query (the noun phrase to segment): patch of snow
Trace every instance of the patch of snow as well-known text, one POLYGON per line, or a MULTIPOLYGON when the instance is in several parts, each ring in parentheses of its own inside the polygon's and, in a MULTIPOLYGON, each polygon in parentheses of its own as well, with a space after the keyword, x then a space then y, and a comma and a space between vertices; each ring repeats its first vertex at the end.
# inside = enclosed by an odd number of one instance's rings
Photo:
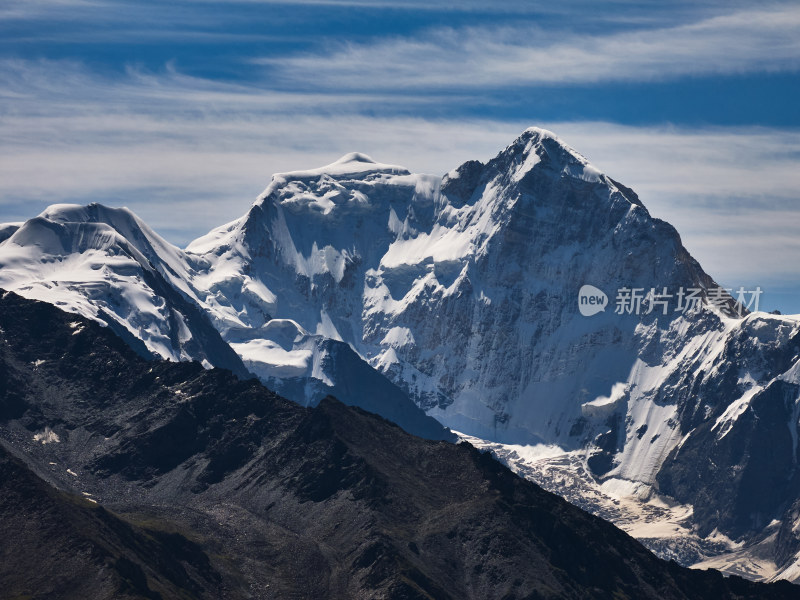
POLYGON ((394 327, 389 329, 384 337, 380 342, 381 346, 389 346, 393 348, 402 348, 408 346, 413 346, 415 342, 413 334, 409 328, 405 327, 394 327))
POLYGON ((299 377, 305 375, 309 368, 313 353, 308 349, 287 350, 275 341, 266 339, 257 339, 246 342, 231 344, 232 348, 239 354, 248 366, 261 365, 260 371, 267 376, 282 378, 299 377))
POLYGON ((609 396, 602 396, 581 405, 581 412, 584 417, 591 418, 604 418, 616 411, 623 403, 627 386, 625 382, 618 382, 613 385, 609 396))
POLYGON ((717 436, 718 440, 724 438, 732 428, 736 421, 750 406, 750 402, 757 394, 763 390, 765 386, 754 385, 738 399, 732 402, 720 416, 716 420, 712 427, 712 431, 719 429, 717 436))
POLYGON ((512 177, 512 179, 515 183, 521 181, 523 177, 529 173, 535 166, 541 162, 541 159, 533 148, 535 142, 531 141, 528 144, 525 150, 526 155, 524 161, 517 168, 512 177))
POLYGON ((330 164, 319 168, 281 173, 273 175, 273 182, 281 182, 295 180, 311 179, 326 175, 337 177, 344 176, 356 177, 369 173, 384 173, 405 174, 409 173, 404 167, 379 163, 365 154, 354 152, 347 154, 330 164))
POLYGON ((32 439, 36 442, 39 442, 44 445, 51 443, 59 443, 60 439, 58 435, 47 425, 44 430, 35 434, 32 439))

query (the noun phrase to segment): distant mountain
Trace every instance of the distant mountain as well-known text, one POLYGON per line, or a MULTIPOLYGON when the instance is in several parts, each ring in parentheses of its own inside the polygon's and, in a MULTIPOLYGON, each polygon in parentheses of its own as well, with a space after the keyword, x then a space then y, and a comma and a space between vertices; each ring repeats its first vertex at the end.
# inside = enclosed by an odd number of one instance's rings
POLYGON ((0 300, 0 518, 0 589, 17 597, 80 598, 508 598, 795 598, 797 588, 789 583, 759 584, 709 571, 692 571, 658 559, 626 534, 523 479, 469 445, 430 441, 414 437, 379 417, 328 398, 312 410, 281 399, 253 380, 239 381, 228 370, 204 370, 197 364, 144 360, 98 323, 6 292, 0 300))
POLYGON ((167 243, 130 211, 93 204, 85 207, 73 205, 54 205, 37 217, 22 224, 5 227, 0 273, 0 286, 17 288, 29 297, 39 297, 62 308, 97 320, 108 325, 144 356, 158 356, 172 360, 195 360, 227 368, 241 376, 248 374, 241 360, 222 339, 194 298, 189 284, 197 267, 181 251, 167 243))
POLYGON ((412 432, 431 437, 442 431, 423 419, 416 407, 489 449, 530 478, 627 528, 659 553, 691 565, 725 555, 747 576, 800 578, 800 528, 795 503, 800 501, 798 434, 800 320, 738 309, 735 290, 722 291, 686 250, 673 226, 651 216, 633 191, 604 174, 550 132, 532 127, 486 164, 471 160, 443 177, 422 175, 354 153, 318 169, 277 174, 246 215, 207 234, 181 251, 165 242, 127 211, 57 205, 31 221, 0 230, 0 285, 112 325, 131 345, 173 360, 190 358, 251 373, 299 404, 315 405, 328 393, 397 421, 412 432), (584 317, 578 294, 589 285, 606 309, 584 317), (697 301, 687 312, 688 294, 697 301))

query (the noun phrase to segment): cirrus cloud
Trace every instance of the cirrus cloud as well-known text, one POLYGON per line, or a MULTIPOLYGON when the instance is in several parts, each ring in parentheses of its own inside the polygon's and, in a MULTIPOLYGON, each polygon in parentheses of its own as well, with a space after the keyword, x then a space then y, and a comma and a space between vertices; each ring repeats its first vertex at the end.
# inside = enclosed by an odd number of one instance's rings
POLYGON ((797 71, 800 66, 800 6, 790 5, 769 10, 741 11, 665 28, 640 28, 607 34, 566 33, 562 30, 550 30, 530 25, 497 27, 435 28, 414 35, 367 43, 335 44, 321 53, 253 59, 254 63, 269 67, 277 77, 295 85, 305 81, 335 89, 433 89, 588 83, 608 81, 661 80, 684 76, 757 72, 797 71))

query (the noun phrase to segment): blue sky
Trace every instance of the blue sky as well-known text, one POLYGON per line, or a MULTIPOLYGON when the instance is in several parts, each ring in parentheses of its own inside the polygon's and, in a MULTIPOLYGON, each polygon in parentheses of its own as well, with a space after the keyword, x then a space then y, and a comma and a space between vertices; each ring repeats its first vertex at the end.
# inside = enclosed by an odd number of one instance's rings
POLYGON ((415 171, 444 173, 469 158, 489 159, 530 124, 550 128, 609 175, 634 188, 653 214, 676 225, 687 247, 719 282, 729 287, 762 286, 762 307, 800 313, 800 81, 800 7, 797 3, 711 2, 443 2, 415 0, 204 1, 6 0, 0 7, 0 221, 22 221, 54 202, 97 202, 129 206, 172 242, 180 245, 243 213, 275 172, 326 164, 351 151, 364 151, 380 161, 402 164, 415 171))

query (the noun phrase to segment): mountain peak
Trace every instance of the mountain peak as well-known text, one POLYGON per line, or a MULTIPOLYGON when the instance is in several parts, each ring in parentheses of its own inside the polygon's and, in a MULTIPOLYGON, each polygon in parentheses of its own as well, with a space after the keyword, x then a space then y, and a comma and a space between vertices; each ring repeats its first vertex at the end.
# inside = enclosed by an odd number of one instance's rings
POLYGON ((332 164, 338 165, 341 164, 347 164, 355 162, 362 163, 377 164, 377 162, 367 155, 362 153, 356 152, 352 152, 347 154, 346 154, 332 164))
MULTIPOLYGON (((94 202, 84 206, 77 204, 55 204, 48 206, 37 218, 25 223, 17 233, 21 234, 28 229, 39 231, 44 227, 50 229, 57 225, 65 245, 61 251, 68 254, 77 251, 84 252, 89 249, 106 249, 111 245, 129 245, 135 248, 151 261, 167 260, 173 270, 185 271, 185 266, 180 265, 183 261, 179 250, 162 238, 131 210, 125 207, 113 208, 94 202), (70 243, 66 243, 68 239, 81 241, 80 248, 70 243), (78 230, 84 231, 79 235, 75 235, 78 230), (89 230, 93 231, 92 235, 85 234, 89 230)), ((17 234, 15 241, 22 243, 21 235, 17 234)), ((35 241, 38 234, 34 234, 28 241, 35 241)))
POLYGON ((605 175, 582 155, 549 130, 537 127, 530 127, 517 137, 508 147, 489 163, 498 169, 509 173, 513 182, 519 182, 535 168, 558 172, 569 177, 595 183, 602 181, 605 175))
POLYGON ((127 207, 108 207, 95 201, 86 205, 63 203, 51 204, 38 216, 54 223, 104 223, 117 229, 123 225, 127 228, 143 228, 147 226, 127 207))
MULTIPOLYGON (((357 152, 352 152, 344 155, 334 162, 324 166, 312 169, 273 174, 273 184, 282 184, 288 181, 315 179, 325 176, 336 178, 342 177, 351 178, 372 174, 409 175, 410 173, 405 167, 377 162, 368 155, 357 152)), ((265 194, 271 190, 271 185, 265 194)))
POLYGON ((520 137, 529 138, 535 137, 541 139, 552 139, 560 141, 557 135, 551 131, 537 126, 533 126, 528 128, 522 133, 520 137))

